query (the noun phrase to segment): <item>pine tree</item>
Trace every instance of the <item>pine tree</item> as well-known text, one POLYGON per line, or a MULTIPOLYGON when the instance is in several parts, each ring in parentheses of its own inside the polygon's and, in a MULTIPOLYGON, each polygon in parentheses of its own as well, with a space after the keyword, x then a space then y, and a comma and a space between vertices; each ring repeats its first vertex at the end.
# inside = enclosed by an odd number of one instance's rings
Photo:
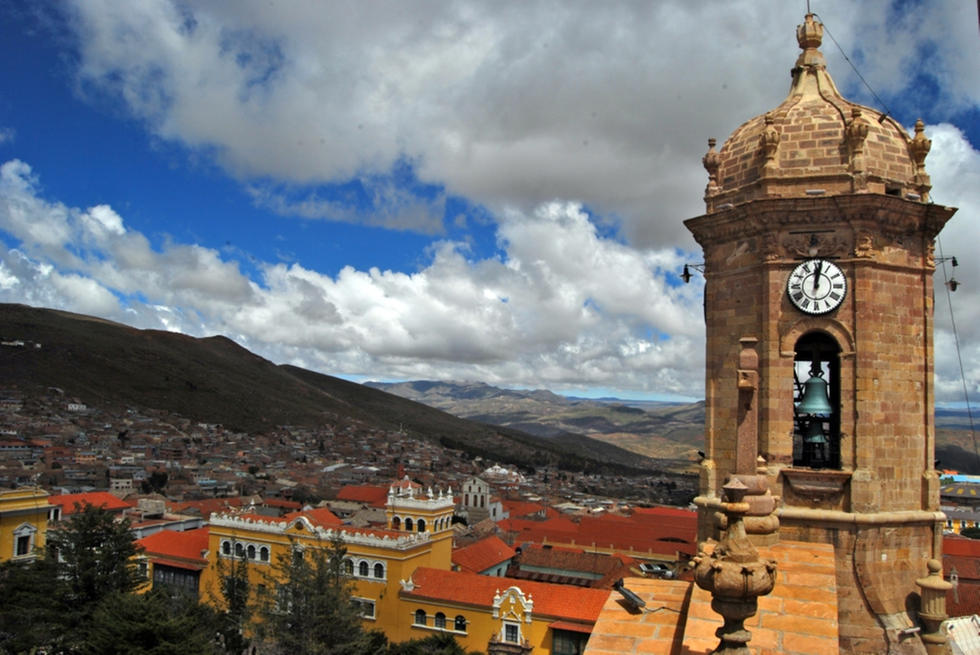
POLYGON ((293 550, 279 559, 261 606, 262 621, 258 625, 260 632, 280 653, 292 655, 384 655, 386 648, 386 640, 363 630, 359 609, 351 596, 351 581, 344 575, 343 564, 346 548, 338 537, 327 546, 293 550))
POLYGON ((214 610, 197 602, 194 598, 179 594, 171 596, 159 591, 151 591, 145 594, 115 593, 105 597, 91 617, 85 640, 77 650, 84 655, 217 655, 221 651, 215 638, 219 618, 214 610))
POLYGON ((67 583, 70 603, 79 608, 93 607, 107 595, 116 592, 129 592, 135 590, 141 581, 133 558, 139 552, 130 532, 130 524, 127 519, 117 520, 113 514, 102 508, 87 504, 72 515, 70 519, 57 525, 55 529, 49 530, 47 543, 50 551, 56 558, 59 576, 67 583))

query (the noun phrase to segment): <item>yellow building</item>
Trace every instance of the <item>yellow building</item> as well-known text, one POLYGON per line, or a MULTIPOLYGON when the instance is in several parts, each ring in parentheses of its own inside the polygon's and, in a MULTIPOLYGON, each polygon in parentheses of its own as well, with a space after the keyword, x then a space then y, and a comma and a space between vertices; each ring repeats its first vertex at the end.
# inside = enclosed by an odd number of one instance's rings
MULTIPOLYGON (((581 652, 610 590, 588 589, 546 583, 508 580, 451 570, 453 494, 426 490, 406 479, 391 486, 386 499, 386 528, 357 528, 345 525, 327 509, 304 510, 276 518, 251 513, 211 515, 205 570, 201 572, 199 589, 203 601, 221 604, 220 583, 234 561, 245 561, 251 588, 269 584, 279 560, 307 549, 328 548, 338 536, 346 548, 345 570, 353 582, 353 596, 359 601, 366 629, 378 629, 394 642, 425 638, 439 632, 452 634, 465 648, 493 653, 576 655, 581 652)), ((158 554, 172 564, 172 546, 158 554)))
POLYGON ((234 559, 243 559, 248 563, 249 580, 253 588, 267 583, 276 563, 283 557, 308 548, 327 548, 338 535, 347 550, 345 566, 354 583, 354 597, 360 600, 367 626, 382 629, 395 640, 403 619, 407 630, 412 618, 399 616, 397 592, 400 580, 406 580, 416 568, 423 566, 449 570, 451 566, 453 497, 451 493, 423 491, 416 485, 403 480, 389 489, 387 508, 388 527, 383 529, 346 527, 327 509, 306 510, 275 518, 253 514, 213 514, 210 521, 208 565, 201 577, 201 598, 214 602, 219 597, 220 577, 234 559))
POLYGON ((48 493, 42 489, 34 487, 27 487, 13 490, 0 491, 0 562, 12 561, 30 561, 34 559, 38 550, 42 549, 45 544, 49 512, 48 493))

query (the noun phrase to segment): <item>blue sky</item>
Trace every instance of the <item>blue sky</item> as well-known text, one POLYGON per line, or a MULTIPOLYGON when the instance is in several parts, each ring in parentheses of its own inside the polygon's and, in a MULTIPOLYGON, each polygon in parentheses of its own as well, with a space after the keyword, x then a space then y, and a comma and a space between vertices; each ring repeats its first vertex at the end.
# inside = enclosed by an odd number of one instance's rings
MULTIPOLYGON (((701 254, 681 222, 702 213, 706 175, 700 163, 709 135, 722 141, 738 124, 779 104, 787 93, 805 1, 643 2, 361 3, 275 2, 0 2, 0 289, 0 299, 102 316, 136 326, 175 330, 198 336, 223 333, 269 359, 358 380, 446 379, 591 395, 643 398, 702 396, 704 334, 700 280, 680 285, 677 274, 701 254)), ((894 117, 908 127, 921 116, 934 143, 927 162, 937 202, 961 207, 942 237, 944 252, 958 255, 960 288, 953 305, 970 390, 980 381, 980 266, 970 251, 980 237, 975 218, 980 202, 980 65, 975 3, 864 2, 857 18, 851 2, 815 0, 810 4, 894 117)), ((937 398, 961 401, 962 387, 945 298, 937 295, 937 398)), ((824 39, 829 70, 846 98, 880 107, 828 37, 824 39)))

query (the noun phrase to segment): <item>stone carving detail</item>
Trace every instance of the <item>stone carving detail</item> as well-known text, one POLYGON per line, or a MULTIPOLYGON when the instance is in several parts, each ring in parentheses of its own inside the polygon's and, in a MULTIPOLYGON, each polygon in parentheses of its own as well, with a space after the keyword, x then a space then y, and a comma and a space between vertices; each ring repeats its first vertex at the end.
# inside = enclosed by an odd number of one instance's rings
POLYGON ((862 231, 858 233, 854 250, 855 257, 864 258, 869 258, 873 257, 875 253, 874 242, 874 237, 872 233, 868 231, 862 231))
POLYGON ((924 132, 924 122, 920 119, 916 121, 914 128, 916 134, 910 143, 910 154, 916 167, 915 178, 915 182, 919 185, 921 193, 921 202, 928 202, 928 193, 931 188, 931 180, 925 169, 925 160, 931 148, 931 140, 925 137, 924 132))
POLYGON ((774 119, 770 113, 766 113, 764 118, 765 122, 765 127, 760 137, 760 144, 766 159, 762 172, 765 177, 774 175, 778 168, 776 160, 776 156, 780 140, 780 134, 774 126, 774 119))
POLYGON ((846 127, 846 138, 850 153, 850 166, 853 177, 855 191, 867 189, 867 178, 865 168, 864 145, 869 132, 870 126, 867 120, 862 115, 860 107, 853 107, 851 118, 846 127))
POLYGON ((707 204, 709 198, 717 194, 720 190, 717 181, 717 174, 720 163, 719 153, 715 150, 716 138, 708 138, 709 151, 702 158, 703 167, 707 170, 709 178, 705 191, 705 200, 707 204))
POLYGON ((789 234, 783 241, 783 247, 789 257, 803 258, 843 256, 848 252, 849 241, 835 233, 811 234, 801 234, 789 234))
POLYGON ((752 634, 744 626, 744 621, 756 613, 758 606, 758 597, 769 594, 775 585, 776 573, 776 564, 774 560, 762 561, 746 534, 743 518, 750 509, 744 498, 749 489, 736 478, 723 487, 725 498, 722 507, 727 519, 728 528, 723 539, 708 556, 704 553, 705 544, 695 559, 694 578, 698 586, 712 593, 711 608, 723 617, 725 623, 715 632, 721 643, 713 652, 725 655, 741 655, 749 653, 747 646, 752 634))

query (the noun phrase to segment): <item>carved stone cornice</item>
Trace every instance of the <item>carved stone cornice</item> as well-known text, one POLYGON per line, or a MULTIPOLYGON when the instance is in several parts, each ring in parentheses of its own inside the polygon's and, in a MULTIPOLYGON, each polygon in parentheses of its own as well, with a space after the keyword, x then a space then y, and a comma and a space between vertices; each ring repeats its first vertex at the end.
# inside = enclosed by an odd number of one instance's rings
POLYGON ((931 242, 956 210, 948 207, 921 203, 892 196, 875 194, 805 198, 780 198, 757 200, 689 219, 684 223, 705 251, 706 260, 710 260, 712 252, 726 244, 759 238, 758 250, 764 260, 793 259, 808 255, 810 240, 816 238, 820 256, 871 258, 884 247, 891 245, 907 248, 927 259, 927 254, 913 251, 923 248, 922 241, 931 242), (773 234, 782 234, 782 238, 774 238, 773 234))

